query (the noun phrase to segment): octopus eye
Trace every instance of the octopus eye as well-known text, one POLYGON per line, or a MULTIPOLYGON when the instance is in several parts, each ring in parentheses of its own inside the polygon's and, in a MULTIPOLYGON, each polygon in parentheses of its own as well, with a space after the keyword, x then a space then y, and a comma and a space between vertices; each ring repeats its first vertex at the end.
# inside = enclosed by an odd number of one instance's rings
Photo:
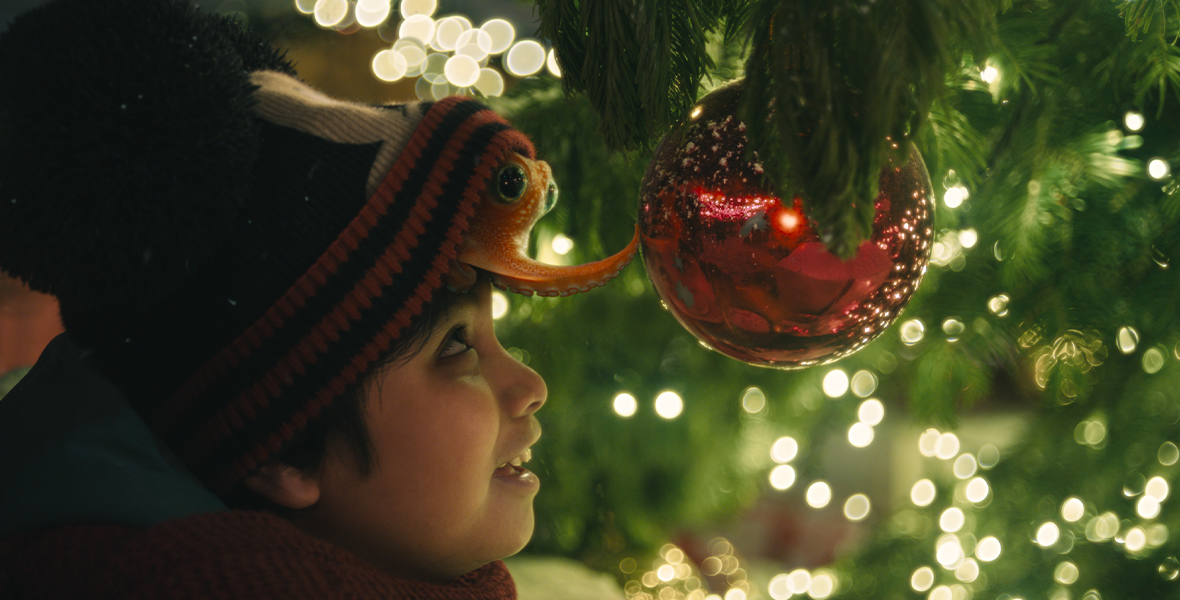
POLYGON ((511 163, 501 168, 496 176, 494 189, 498 200, 503 203, 510 204, 517 202, 523 195, 528 186, 528 177, 520 166, 511 163))

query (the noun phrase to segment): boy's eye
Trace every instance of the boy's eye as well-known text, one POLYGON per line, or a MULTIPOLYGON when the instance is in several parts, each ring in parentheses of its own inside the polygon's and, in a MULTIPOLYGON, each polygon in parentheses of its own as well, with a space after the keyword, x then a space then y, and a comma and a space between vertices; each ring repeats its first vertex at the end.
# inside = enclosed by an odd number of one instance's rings
POLYGON ((445 358, 458 355, 468 350, 472 347, 467 340, 466 326, 458 326, 451 330, 441 347, 439 353, 439 358, 445 358))

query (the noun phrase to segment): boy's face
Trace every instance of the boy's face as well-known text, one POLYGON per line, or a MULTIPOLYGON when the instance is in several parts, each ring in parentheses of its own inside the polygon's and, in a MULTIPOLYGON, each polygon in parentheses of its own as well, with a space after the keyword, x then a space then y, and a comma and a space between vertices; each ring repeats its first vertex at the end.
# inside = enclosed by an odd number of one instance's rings
POLYGON ((533 415, 546 400, 547 389, 539 375, 506 353, 493 331, 490 285, 480 282, 439 322, 420 352, 375 374, 366 403, 366 421, 375 450, 375 468, 367 477, 362 477, 343 448, 331 449, 320 477, 320 499, 302 522, 308 530, 394 573, 419 578, 446 580, 520 551, 532 535, 534 524, 532 501, 540 486, 537 477, 526 469, 500 466, 520 457, 538 440, 541 428, 533 415))

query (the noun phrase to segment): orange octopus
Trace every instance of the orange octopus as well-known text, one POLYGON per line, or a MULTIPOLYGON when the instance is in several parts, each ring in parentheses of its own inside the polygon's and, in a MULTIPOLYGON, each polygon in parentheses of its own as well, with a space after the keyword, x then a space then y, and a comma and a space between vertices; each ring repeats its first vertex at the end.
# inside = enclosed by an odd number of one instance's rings
POLYGON ((639 240, 638 229, 628 246, 613 256, 595 262, 573 266, 558 266, 538 262, 526 255, 530 233, 535 223, 555 205, 558 193, 549 165, 543 161, 535 161, 515 153, 496 171, 485 199, 477 209, 454 264, 448 274, 448 285, 454 289, 467 289, 476 279, 475 267, 487 272, 493 284, 500 288, 525 295, 564 296, 586 291, 604 284, 618 275, 637 252, 639 240))

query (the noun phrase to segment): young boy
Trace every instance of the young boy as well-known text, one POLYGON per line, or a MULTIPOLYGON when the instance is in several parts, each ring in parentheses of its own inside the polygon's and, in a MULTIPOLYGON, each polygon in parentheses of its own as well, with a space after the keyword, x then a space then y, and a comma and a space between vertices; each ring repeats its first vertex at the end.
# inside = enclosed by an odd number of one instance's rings
MULTIPOLYGON (((59 298, 65 328, 0 408, 0 598, 514 598, 515 588, 500 559, 521 550, 532 533, 537 477, 524 467, 541 432, 534 415, 547 399, 544 381, 500 347, 492 326, 490 281, 513 288, 494 272, 504 248, 472 245, 472 239, 522 239, 520 231, 488 231, 488 223, 531 223, 556 193, 527 139, 484 106, 462 97, 408 105, 369 106, 330 99, 300 82, 280 55, 230 23, 173 0, 57 0, 12 22, 0 44, 0 268, 59 298), (522 218, 491 219, 489 210, 525 212, 522 218)), ((596 286, 622 268, 617 261, 590 280, 596 286)))

